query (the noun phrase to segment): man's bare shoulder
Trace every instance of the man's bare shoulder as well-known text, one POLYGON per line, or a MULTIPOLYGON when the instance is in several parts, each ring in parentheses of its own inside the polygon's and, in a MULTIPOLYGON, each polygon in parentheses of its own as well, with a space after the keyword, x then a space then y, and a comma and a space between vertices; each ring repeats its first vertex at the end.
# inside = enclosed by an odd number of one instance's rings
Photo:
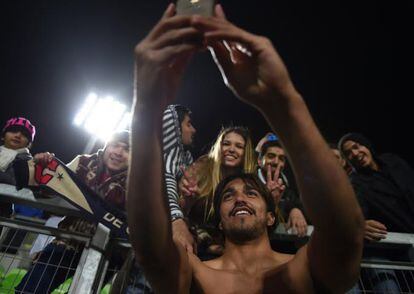
POLYGON ((241 271, 233 268, 229 268, 222 257, 203 262, 194 255, 189 253, 189 258, 193 273, 191 289, 193 293, 227 293, 231 292, 244 293, 274 293, 276 289, 282 293, 313 293, 313 285, 307 264, 306 250, 302 248, 296 255, 285 254, 277 252, 273 252, 269 257, 266 262, 260 263, 261 267, 249 274, 248 269, 241 271))

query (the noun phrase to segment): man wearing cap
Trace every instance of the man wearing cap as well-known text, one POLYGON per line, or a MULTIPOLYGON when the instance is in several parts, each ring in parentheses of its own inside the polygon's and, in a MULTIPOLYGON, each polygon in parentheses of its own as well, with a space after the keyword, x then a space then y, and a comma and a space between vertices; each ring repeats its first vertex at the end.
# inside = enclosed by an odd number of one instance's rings
MULTIPOLYGON (((365 217, 365 238, 369 241, 378 241, 386 238, 388 231, 395 232, 414 233, 414 170, 401 158, 393 154, 377 154, 371 143, 364 135, 357 133, 348 133, 341 138, 338 144, 338 148, 353 169, 350 175, 350 179, 365 217)), ((371 270, 367 272, 373 284, 373 289, 382 293, 399 293, 396 275, 394 271, 381 269, 376 271, 371 270)), ((405 260, 410 259, 410 252, 386 251, 371 250, 366 252, 366 258, 376 260, 405 260)))
MULTIPOLYGON (((125 200, 127 172, 129 160, 129 131, 121 131, 113 135, 107 142, 104 149, 90 155, 79 155, 67 165, 84 183, 106 201, 110 203, 119 209, 125 210, 125 200)), ((40 252, 30 252, 36 255, 37 260, 16 288, 19 291, 34 293, 45 293, 49 290, 53 290, 75 272, 68 267, 75 268, 79 260, 83 245, 76 241, 59 238, 56 238, 40 252), (59 263, 59 267, 55 266, 59 263)), ((93 234, 96 228, 96 224, 85 220, 72 217, 66 217, 57 225, 61 229, 80 233, 93 234)), ((41 154, 46 162, 50 155, 41 154)))
POLYGON ((410 233, 414 233, 414 170, 402 159, 394 154, 384 154, 378 155, 369 140, 361 134, 355 133, 350 133, 343 136, 339 141, 338 146, 344 157, 354 169, 350 176, 351 181, 361 206, 366 219, 366 229, 365 238, 372 241, 375 240, 385 239, 387 231, 410 233))
POLYGON ((292 229, 292 232, 301 237, 306 235, 307 231, 307 222, 302 211, 302 205, 299 197, 295 191, 289 185, 288 179, 283 172, 287 162, 287 158, 285 152, 276 135, 269 133, 257 144, 256 150, 259 154, 258 159, 258 176, 264 184, 266 184, 268 188, 277 199, 274 200, 278 203, 281 221, 286 224, 286 229, 292 229))

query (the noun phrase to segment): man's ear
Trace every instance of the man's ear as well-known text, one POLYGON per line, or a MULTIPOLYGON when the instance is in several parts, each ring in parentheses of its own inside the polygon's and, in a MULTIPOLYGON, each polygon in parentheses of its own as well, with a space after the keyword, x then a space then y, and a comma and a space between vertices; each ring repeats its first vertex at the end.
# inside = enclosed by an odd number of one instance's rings
POLYGON ((218 227, 222 232, 223 229, 222 222, 220 222, 218 226, 218 227))
POLYGON ((275 224, 276 219, 275 214, 271 212, 267 212, 267 226, 271 226, 275 224))

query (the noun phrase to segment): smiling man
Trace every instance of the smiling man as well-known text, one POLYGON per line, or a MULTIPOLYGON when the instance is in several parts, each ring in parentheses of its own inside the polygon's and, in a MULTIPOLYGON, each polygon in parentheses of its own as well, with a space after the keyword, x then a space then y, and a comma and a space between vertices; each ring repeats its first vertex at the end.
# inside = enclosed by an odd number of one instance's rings
POLYGON ((287 162, 287 158, 286 153, 276 135, 269 133, 258 143, 256 149, 259 153, 258 160, 258 176, 262 182, 266 184, 274 196, 279 199, 278 204, 281 220, 285 223, 285 227, 287 230, 291 229, 293 233, 301 237, 305 236, 307 232, 307 221, 302 211, 303 209, 299 196, 294 189, 290 187, 287 177, 283 172, 287 162))
POLYGON ((345 158, 354 169, 350 176, 351 181, 356 193, 366 219, 366 227, 365 238, 371 241, 378 240, 386 238, 387 231, 410 233, 414 233, 414 170, 403 160, 399 157, 393 154, 384 154, 378 155, 375 151, 371 143, 366 137, 361 134, 355 133, 350 133, 343 136, 338 143, 338 147, 345 158))
POLYGON ((363 218, 351 187, 345 173, 337 163, 315 124, 301 96, 296 90, 280 57, 268 39, 254 35, 235 26, 226 20, 220 4, 215 7, 215 17, 204 18, 199 16, 175 16, 175 7, 170 3, 163 17, 135 48, 135 96, 133 120, 131 134, 131 161, 128 186, 128 220, 131 240, 136 256, 153 288, 158 293, 343 293, 354 284, 358 276, 363 236, 363 218), (209 45, 226 84, 242 101, 254 107, 266 118, 273 130, 280 136, 297 177, 304 206, 314 226, 313 234, 308 244, 301 248, 296 255, 285 255, 272 250, 266 228, 274 224, 274 217, 270 197, 251 176, 241 176, 222 183, 223 191, 217 188, 215 200, 219 223, 225 235, 225 252, 220 258, 204 262, 172 238, 170 216, 163 181, 163 164, 161 133, 162 116, 164 108, 175 96, 186 65, 195 53, 203 50, 205 45, 209 45), (140 148, 144 140, 146 148, 140 148))
MULTIPOLYGON (((113 134, 106 144, 103 150, 99 150, 96 154, 79 155, 66 166, 76 174, 76 176, 98 195, 103 199, 120 210, 125 210, 127 169, 129 162, 129 131, 121 131, 113 134)), ((21 293, 47 293, 54 289, 62 283, 69 277, 73 275, 81 254, 84 244, 76 241, 57 237, 44 248, 39 248, 30 252, 36 256, 37 262, 35 262, 16 288, 21 293)), ((71 232, 77 233, 94 234, 96 227, 96 223, 73 217, 65 217, 58 225, 59 229, 67 230, 71 232)), ((47 162, 52 158, 52 154, 48 153, 36 154, 43 162, 47 162)))
MULTIPOLYGON (((365 217, 365 239, 369 241, 378 241, 386 238, 388 231, 395 232, 414 233, 414 171, 404 160, 393 154, 384 154, 378 155, 369 140, 361 134, 355 133, 350 133, 343 136, 338 143, 338 147, 346 160, 353 168, 350 177, 352 184, 365 217)), ((373 280, 373 290, 377 293, 400 293, 396 273, 391 270, 367 270, 368 279, 373 280)), ((371 259, 390 260, 394 259, 412 261, 412 253, 405 253, 401 254, 397 251, 383 252, 379 253, 374 251, 373 253, 367 252, 365 258, 371 259)))

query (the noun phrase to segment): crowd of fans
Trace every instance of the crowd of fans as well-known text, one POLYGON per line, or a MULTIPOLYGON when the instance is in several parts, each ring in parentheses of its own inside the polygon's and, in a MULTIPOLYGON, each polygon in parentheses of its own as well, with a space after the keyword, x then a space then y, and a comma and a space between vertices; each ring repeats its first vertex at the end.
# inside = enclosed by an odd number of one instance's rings
MULTIPOLYGON (((145 233, 154 234, 154 242, 169 244, 162 233, 163 211, 156 211, 150 197, 156 198, 157 194, 135 198, 139 194, 151 194, 141 187, 160 185, 159 190, 169 204, 169 230, 172 240, 188 252, 192 271, 204 271, 190 261, 194 255, 213 269, 221 270, 220 266, 213 262, 225 254, 227 248, 244 242, 226 231, 223 215, 217 215, 231 193, 249 193, 247 186, 252 186, 261 194, 266 194, 267 208, 274 207, 270 234, 283 230, 300 238, 307 236, 309 225, 314 224, 318 237, 327 231, 320 222, 336 222, 334 213, 326 216, 325 210, 310 202, 325 199, 302 196, 310 192, 324 194, 326 181, 313 178, 312 162, 307 163, 306 155, 310 150, 331 157, 333 164, 327 158, 326 170, 333 170, 332 181, 338 187, 338 200, 333 192, 328 203, 349 203, 341 199, 347 184, 342 182, 342 178, 348 177, 365 219, 364 237, 367 242, 374 242, 386 238, 388 232, 414 233, 414 171, 404 160, 393 154, 378 154, 369 140, 362 134, 350 133, 343 136, 337 144, 330 144, 331 153, 326 155, 324 141, 307 141, 306 134, 291 140, 303 144, 296 152, 288 138, 295 126, 275 128, 275 119, 267 117, 262 103, 255 105, 267 118, 272 129, 254 146, 247 127, 231 126, 221 130, 208 153, 195 160, 191 157, 191 149, 196 130, 192 123, 190 108, 175 104, 165 105, 165 101, 155 103, 150 101, 158 92, 150 86, 138 93, 139 107, 147 106, 151 111, 146 114, 136 108, 143 126, 148 126, 148 130, 134 124, 132 138, 128 131, 115 133, 98 153, 78 156, 66 166, 75 173, 76 177, 110 204, 125 212, 127 200, 126 195, 129 189, 128 209, 135 214, 129 217, 133 231, 132 241, 135 251, 115 253, 111 262, 120 266, 127 274, 114 280, 112 291, 116 293, 147 293, 154 290, 165 291, 165 285, 174 285, 181 290, 181 282, 159 282, 156 277, 144 254, 150 254, 152 261, 158 259, 156 253, 141 247, 154 243, 133 240, 145 233), (137 206, 160 218, 160 227, 152 227, 151 220, 145 220, 137 206), (146 160, 141 159, 146 152, 138 149, 143 140, 146 147, 155 150, 146 160), (288 178, 286 169, 293 169, 298 179, 288 178), (148 229, 140 226, 135 228, 136 223, 150 223, 148 229), (132 164, 128 187, 128 167, 132 164), (160 145, 156 139, 159 134, 161 138, 160 145), (143 138, 133 137, 143 133, 143 138), (236 192, 228 192, 229 186, 236 192), (243 185, 236 179, 242 179, 243 185)), ((151 83, 149 76, 157 75, 146 68, 148 50, 167 50, 162 46, 184 46, 179 33, 189 36, 216 30, 218 34, 209 41, 230 38, 234 41, 247 44, 250 50, 262 50, 268 54, 269 63, 274 62, 274 76, 282 80, 286 77, 277 55, 270 44, 233 26, 224 19, 220 7, 215 9, 219 19, 218 24, 182 16, 174 17, 170 5, 161 21, 136 48, 137 66, 147 70, 137 73, 137 83, 151 83), (174 37, 179 41, 169 40, 172 30, 176 31, 174 37)), ((74 272, 68 266, 79 263, 81 243, 61 238, 55 238, 42 243, 33 255, 33 264, 16 289, 22 293, 44 293, 52 291, 74 272), (55 268, 58 261, 65 267, 55 268)), ((30 149, 35 137, 35 127, 27 118, 17 117, 8 120, 1 132, 0 161, 0 183, 16 185, 15 162, 31 160, 38 164, 47 165, 55 155, 47 152, 31 156, 30 149)), ((61 216, 50 216, 55 226, 67 231, 94 234, 96 223, 78 218, 61 216)), ((216 59, 221 65, 238 96, 251 104, 237 84, 240 77, 231 72, 230 66, 222 55, 224 50, 232 50, 235 55, 244 53, 240 48, 222 48, 220 44, 213 46, 216 59)), ((314 289, 342 290, 351 288, 349 281, 356 281, 345 277, 336 287, 325 280, 328 275, 312 268, 310 278, 314 289)), ((398 293, 399 289, 392 271, 384 271, 373 286, 378 293, 398 293)), ((413 256, 387 256, 377 253, 364 257, 375 259, 413 261, 413 256)), ((302 264, 303 251, 299 250, 295 258, 278 256, 280 264, 302 264)), ((11 204, 0 203, 0 216, 12 217, 14 212, 11 204)), ((240 204, 239 215, 252 214, 250 205, 240 204)), ((182 262, 182 252, 177 248, 177 257, 164 257, 171 262, 182 262)), ((192 277, 202 284, 193 287, 208 289, 204 284, 208 278, 192 277)), ((306 262, 311 263, 319 258, 309 253, 306 262)), ((324 250, 340 241, 338 235, 327 235, 336 238, 324 250)), ((314 172, 323 174, 323 161, 314 172)), ((308 249, 310 253, 319 239, 315 236, 312 245, 308 249)), ((355 246, 355 258, 359 263, 358 246, 355 246)), ((357 223, 353 230, 343 225, 350 232, 358 231, 357 223)), ((282 86, 277 85, 274 96, 278 94, 282 86)), ((164 51, 176 58, 184 58, 170 52, 164 51)), ((349 201, 356 197, 352 193, 348 193, 349 201)), ((159 61, 158 67, 166 66, 164 61, 159 61)), ((189 52, 196 50, 191 42, 189 52)), ((359 290, 357 284, 350 292, 359 290)), ((352 221, 359 222, 358 214, 352 221)), ((305 109, 301 115, 308 117, 305 109)), ((266 289, 255 284, 256 289, 266 289)), ((341 211, 337 217, 341 220, 341 211)))

